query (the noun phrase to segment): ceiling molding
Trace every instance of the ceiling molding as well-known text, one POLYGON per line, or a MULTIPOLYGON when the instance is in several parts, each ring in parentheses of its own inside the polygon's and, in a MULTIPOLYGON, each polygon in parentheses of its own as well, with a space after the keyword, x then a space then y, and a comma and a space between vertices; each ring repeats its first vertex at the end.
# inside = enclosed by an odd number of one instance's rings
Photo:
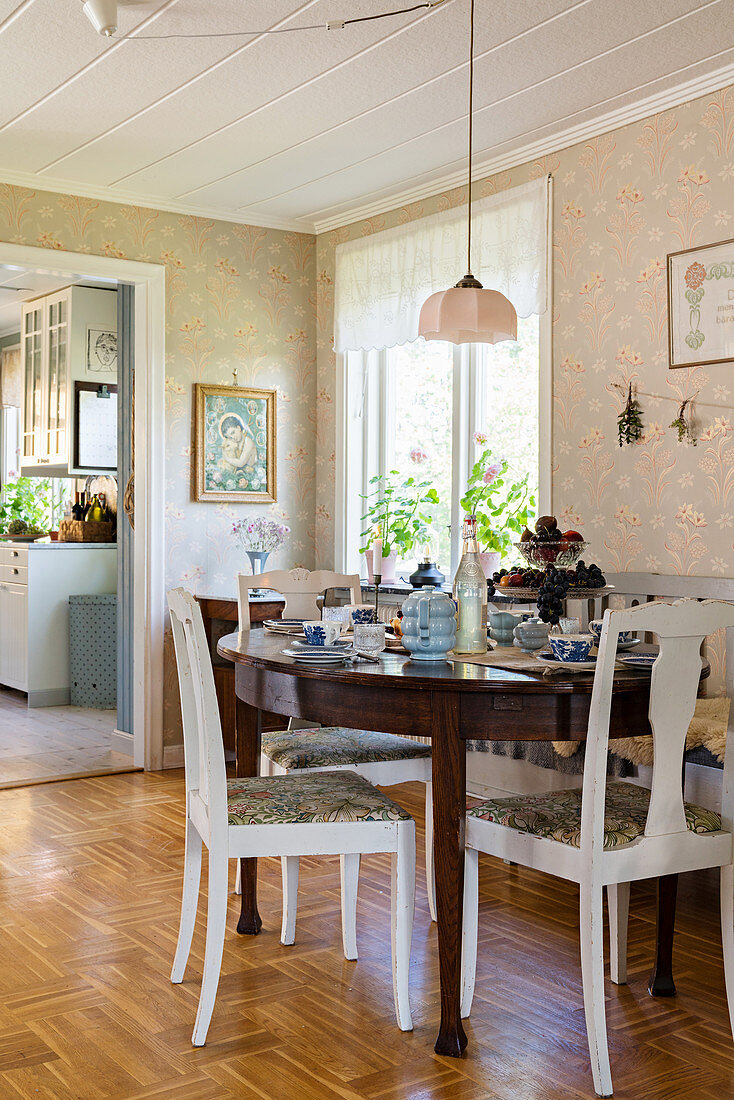
MULTIPOLYGON (((696 99, 734 83, 734 63, 663 91, 652 94, 632 104, 595 116, 573 126, 551 132, 536 140, 498 155, 475 161, 472 173, 473 180, 481 180, 502 171, 506 171, 543 156, 561 151, 591 137, 595 137, 696 99)), ((338 214, 321 218, 315 212, 313 219, 316 234, 322 234, 421 200, 429 198, 466 183, 466 169, 462 168, 404 189, 392 192, 374 201, 360 204, 338 214)))
POLYGON ((21 172, 10 172, 0 167, 0 182, 27 188, 39 192, 74 195, 127 206, 139 206, 158 210, 164 213, 179 214, 210 218, 217 221, 245 224, 270 229, 311 234, 316 232, 314 221, 302 219, 281 219, 243 210, 206 207, 195 203, 182 203, 149 196, 143 193, 135 194, 105 187, 83 186, 74 181, 45 177, 40 181, 35 173, 21 172))

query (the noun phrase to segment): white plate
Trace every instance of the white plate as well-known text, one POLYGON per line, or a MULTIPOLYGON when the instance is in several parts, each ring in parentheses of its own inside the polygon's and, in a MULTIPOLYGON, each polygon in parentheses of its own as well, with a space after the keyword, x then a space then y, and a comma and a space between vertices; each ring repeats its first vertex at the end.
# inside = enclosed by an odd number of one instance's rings
POLYGON ((303 663, 308 663, 316 665, 337 665, 342 663, 348 655, 346 652, 324 653, 317 655, 294 649, 287 648, 281 651, 283 655, 293 658, 303 663))
POLYGON ((593 671, 596 667, 596 659, 585 661, 558 661, 551 657, 546 657, 542 654, 538 654, 536 658, 548 667, 559 668, 574 671, 593 671))
POLYGON ((642 653, 638 654, 632 654, 621 656, 617 659, 622 663, 631 667, 646 668, 650 668, 657 658, 658 654, 642 653))
POLYGON ((636 638, 627 641, 619 642, 617 646, 617 652, 623 652, 628 651, 632 649, 641 644, 641 639, 636 638))
POLYGON ((352 644, 350 640, 346 639, 337 639, 333 644, 326 646, 313 645, 307 642, 301 641, 296 639, 291 644, 293 648, 301 650, 305 653, 312 653, 317 656, 326 653, 338 653, 350 649, 352 644))
POLYGON ((276 620, 268 619, 263 621, 264 628, 275 633, 305 636, 303 632, 303 620, 297 619, 276 620))

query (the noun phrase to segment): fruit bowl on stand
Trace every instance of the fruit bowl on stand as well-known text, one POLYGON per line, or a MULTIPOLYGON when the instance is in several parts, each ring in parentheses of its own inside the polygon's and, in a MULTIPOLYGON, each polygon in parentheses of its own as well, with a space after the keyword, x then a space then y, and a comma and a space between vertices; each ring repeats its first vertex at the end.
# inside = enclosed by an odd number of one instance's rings
POLYGON ((529 565, 539 569, 544 569, 549 565, 554 565, 559 568, 569 568, 575 565, 589 545, 585 540, 573 541, 562 537, 555 539, 546 539, 542 541, 531 540, 516 542, 515 546, 529 565))

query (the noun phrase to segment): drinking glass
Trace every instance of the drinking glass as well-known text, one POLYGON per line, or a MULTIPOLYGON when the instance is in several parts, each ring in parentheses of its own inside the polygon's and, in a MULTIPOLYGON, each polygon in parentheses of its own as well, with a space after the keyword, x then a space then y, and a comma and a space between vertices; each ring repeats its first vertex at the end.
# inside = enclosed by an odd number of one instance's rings
POLYGON ((357 623, 354 627, 354 651, 363 652, 370 656, 377 656, 385 649, 385 625, 381 623, 357 623))

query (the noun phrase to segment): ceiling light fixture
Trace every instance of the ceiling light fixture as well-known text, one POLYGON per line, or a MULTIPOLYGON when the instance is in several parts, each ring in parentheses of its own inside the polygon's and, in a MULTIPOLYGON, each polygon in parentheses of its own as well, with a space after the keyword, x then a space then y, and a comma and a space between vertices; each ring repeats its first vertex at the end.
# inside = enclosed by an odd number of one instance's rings
POLYGON ((419 318, 419 334, 427 340, 446 341, 456 344, 469 343, 494 343, 517 339, 517 313, 511 302, 499 291, 484 288, 471 272, 472 161, 473 145, 474 7, 474 0, 470 0, 470 51, 468 129, 468 221, 467 244, 467 274, 452 288, 432 294, 423 304, 419 318))
POLYGON ((83 0, 83 11, 92 25, 99 34, 106 37, 111 37, 117 31, 117 0, 83 0))

